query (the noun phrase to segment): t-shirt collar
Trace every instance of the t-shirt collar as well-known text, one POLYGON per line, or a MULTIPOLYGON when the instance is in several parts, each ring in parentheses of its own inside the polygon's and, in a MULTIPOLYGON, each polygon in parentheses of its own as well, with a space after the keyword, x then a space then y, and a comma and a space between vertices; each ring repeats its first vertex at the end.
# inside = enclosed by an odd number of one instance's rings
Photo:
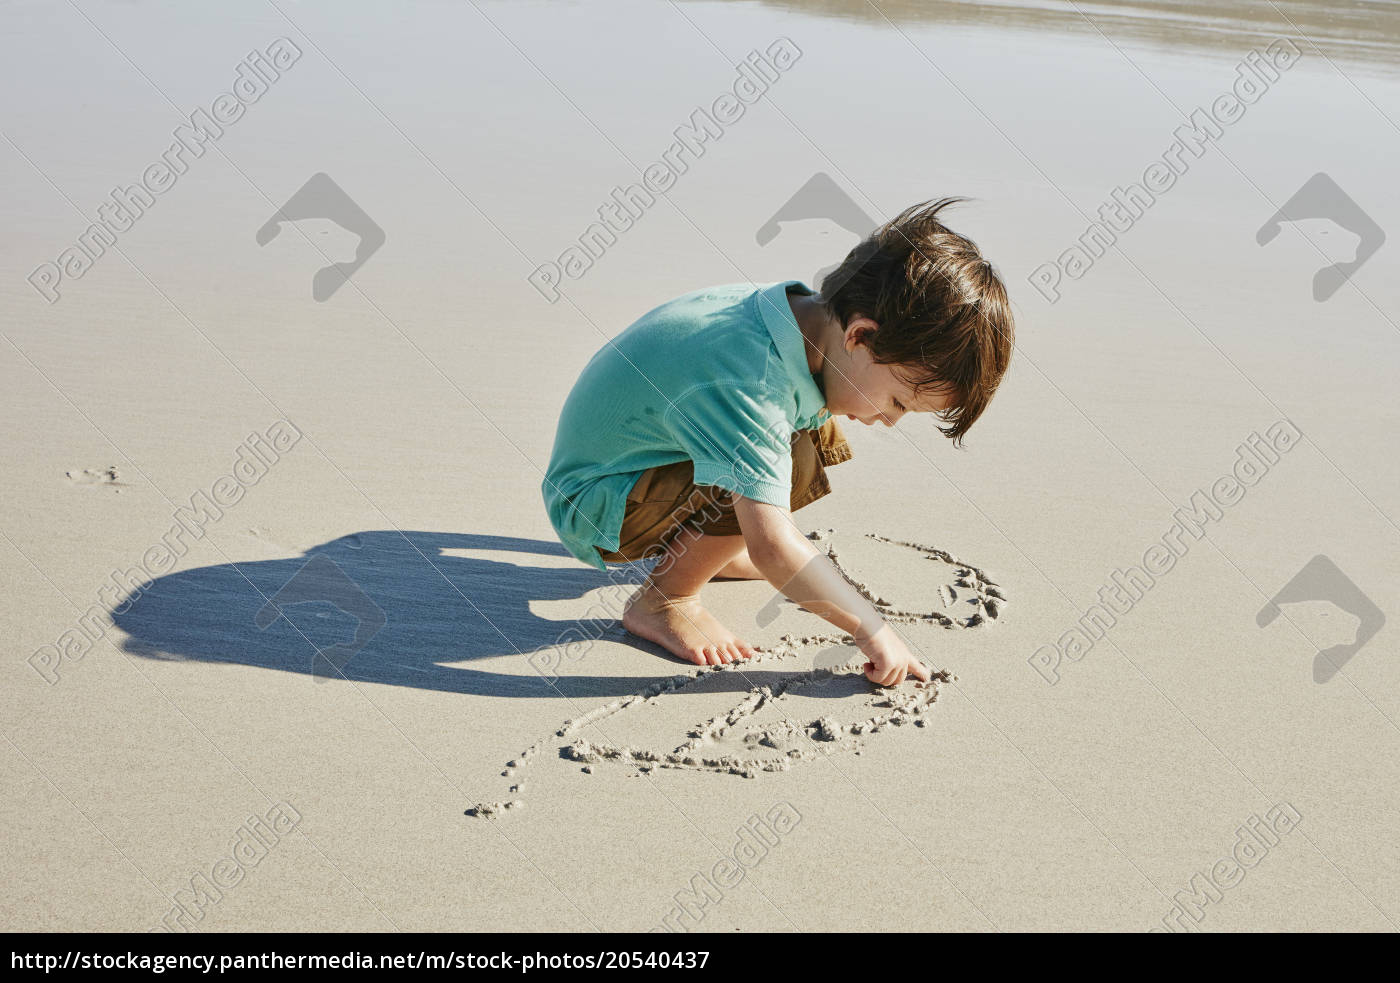
POLYGON ((776 283, 761 289, 757 297, 757 303, 764 323, 774 342, 797 397, 797 429, 811 429, 821 425, 826 414, 824 397, 809 368, 805 350, 805 342, 787 299, 787 288, 795 286, 808 295, 816 292, 799 281, 790 280, 776 283))

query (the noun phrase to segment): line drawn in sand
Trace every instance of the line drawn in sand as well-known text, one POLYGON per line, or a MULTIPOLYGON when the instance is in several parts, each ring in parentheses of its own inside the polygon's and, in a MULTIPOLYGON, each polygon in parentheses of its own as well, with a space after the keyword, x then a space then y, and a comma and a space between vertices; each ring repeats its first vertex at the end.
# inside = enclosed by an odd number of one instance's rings
MULTIPOLYGON (((592 709, 530 745, 503 768, 502 777, 517 779, 503 801, 478 803, 464 811, 467 816, 490 817, 524 806, 525 769, 552 746, 563 759, 580 763, 584 772, 593 773, 603 766, 623 766, 645 775, 659 768, 732 774, 754 779, 759 773, 788 771, 795 765, 843 752, 860 753, 870 736, 893 727, 926 727, 925 712, 937 701, 940 685, 957 680, 947 671, 935 671, 928 683, 912 679, 893 689, 868 683, 861 668, 864 660, 848 635, 834 633, 800 637, 788 633, 750 660, 678 674, 649 688, 592 709), (586 740, 581 732, 625 711, 655 704, 689 688, 735 673, 796 658, 817 648, 812 669, 797 669, 770 684, 748 688, 732 708, 690 728, 686 740, 668 750, 586 740), (842 698, 843 709, 856 709, 855 721, 844 724, 829 713, 798 721, 788 711, 787 698, 809 688, 826 690, 843 685, 865 701, 842 698), (766 723, 758 714, 771 711, 766 723)), ((904 624, 929 624, 952 630, 989 626, 1000 616, 1007 599, 987 572, 933 547, 867 533, 868 539, 922 553, 927 560, 953 567, 953 583, 938 587, 939 605, 945 609, 962 606, 963 614, 901 609, 855 577, 843 565, 833 545, 826 543, 826 555, 846 580, 879 610, 887 621, 904 624)), ((771 624, 781 601, 769 601, 774 610, 760 615, 762 624, 771 624)), ((816 542, 829 541, 831 530, 808 534, 816 542)))

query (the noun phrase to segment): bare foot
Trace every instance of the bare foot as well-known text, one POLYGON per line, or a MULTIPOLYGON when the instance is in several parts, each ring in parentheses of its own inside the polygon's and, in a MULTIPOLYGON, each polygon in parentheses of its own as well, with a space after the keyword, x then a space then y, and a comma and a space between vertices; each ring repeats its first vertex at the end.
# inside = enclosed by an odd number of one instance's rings
POLYGON ((745 580, 761 580, 765 579, 750 559, 747 550, 743 549, 737 557, 727 563, 715 574, 715 578, 745 580))
POLYGON ((753 656, 757 650, 735 636, 703 608, 697 595, 667 598, 658 590, 649 584, 642 587, 627 604, 622 621, 625 628, 632 633, 662 646, 680 658, 697 665, 718 665, 753 656))

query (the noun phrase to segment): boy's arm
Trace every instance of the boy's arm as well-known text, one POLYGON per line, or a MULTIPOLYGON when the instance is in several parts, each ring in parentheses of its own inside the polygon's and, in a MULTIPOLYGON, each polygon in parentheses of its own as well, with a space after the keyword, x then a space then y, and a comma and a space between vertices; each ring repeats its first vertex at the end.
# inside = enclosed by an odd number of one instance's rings
POLYGON ((927 682, 930 671, 909 650, 873 607, 797 529, 787 509, 734 495, 735 510, 751 561, 768 582, 789 598, 852 636, 861 652, 870 660, 864 667, 867 677, 879 685, 899 685, 908 673, 927 682))

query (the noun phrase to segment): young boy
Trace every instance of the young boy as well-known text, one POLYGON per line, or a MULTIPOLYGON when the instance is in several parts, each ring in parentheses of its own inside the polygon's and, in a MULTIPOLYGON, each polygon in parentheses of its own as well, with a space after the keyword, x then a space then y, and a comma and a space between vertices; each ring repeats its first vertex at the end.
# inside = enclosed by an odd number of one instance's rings
POLYGON ((938 214, 958 198, 909 207, 857 246, 815 292, 799 282, 714 287, 682 296, 644 315, 592 357, 564 404, 543 492, 551 520, 566 548, 592 566, 659 557, 647 581, 625 608, 623 626, 691 663, 717 665, 752 656, 756 650, 719 623, 700 603, 699 588, 714 578, 762 579, 850 635, 867 659, 865 675, 880 685, 899 685, 908 674, 926 680, 930 673, 879 615, 799 530, 790 513, 831 491, 823 469, 852 457, 835 418, 892 426, 907 413, 934 413, 943 421, 942 432, 957 444, 986 407, 1008 366, 1013 346, 1013 323, 1005 288, 975 244, 943 226, 938 214))

